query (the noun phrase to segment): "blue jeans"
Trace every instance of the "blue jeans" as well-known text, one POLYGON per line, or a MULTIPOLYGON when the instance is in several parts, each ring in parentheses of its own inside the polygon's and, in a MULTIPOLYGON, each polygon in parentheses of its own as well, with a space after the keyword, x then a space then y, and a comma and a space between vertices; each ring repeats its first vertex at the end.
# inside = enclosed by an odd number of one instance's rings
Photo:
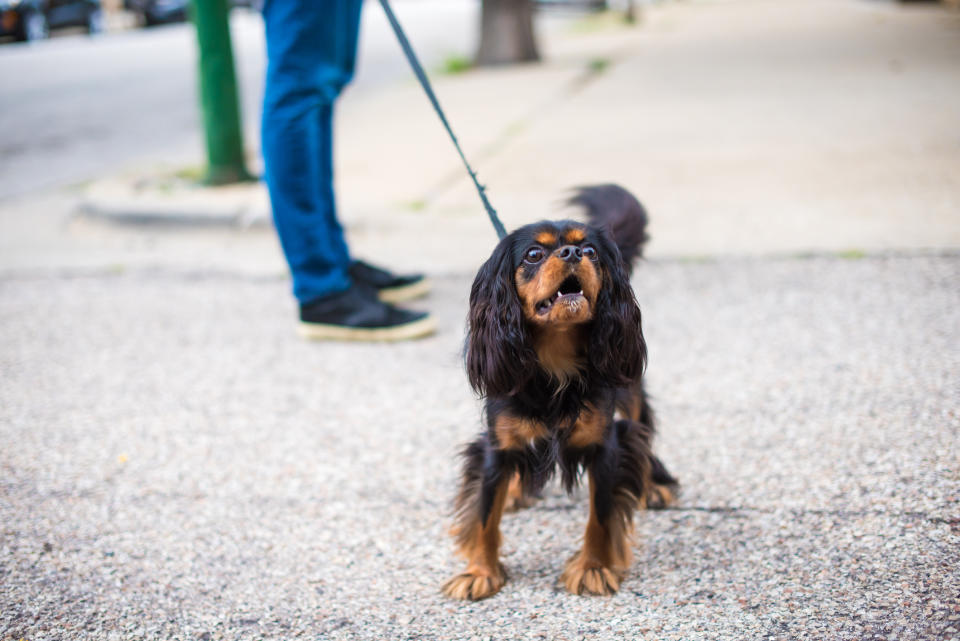
POLYGON ((351 284, 347 271, 351 260, 342 229, 337 218, 333 182, 333 108, 338 95, 352 77, 355 63, 362 0, 266 0, 263 10, 266 33, 267 67, 262 126, 262 150, 275 227, 292 275, 294 296, 303 304, 348 289, 351 284))

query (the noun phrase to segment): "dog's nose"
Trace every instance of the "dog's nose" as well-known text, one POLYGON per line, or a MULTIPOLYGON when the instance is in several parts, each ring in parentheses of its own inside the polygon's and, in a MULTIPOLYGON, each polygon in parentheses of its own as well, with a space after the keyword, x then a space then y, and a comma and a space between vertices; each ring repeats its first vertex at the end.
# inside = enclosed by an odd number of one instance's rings
POLYGON ((575 263, 580 261, 582 257, 582 250, 579 246, 567 245, 562 247, 558 251, 558 257, 566 262, 575 263))

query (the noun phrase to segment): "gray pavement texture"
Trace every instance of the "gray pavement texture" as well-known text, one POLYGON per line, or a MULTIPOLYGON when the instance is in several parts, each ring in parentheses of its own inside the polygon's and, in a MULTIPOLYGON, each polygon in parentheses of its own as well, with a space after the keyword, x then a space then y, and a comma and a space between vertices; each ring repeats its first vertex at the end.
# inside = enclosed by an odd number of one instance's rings
POLYGON ((586 519, 586 496, 550 487, 540 504, 504 520, 505 564, 512 578, 501 593, 482 603, 458 603, 441 596, 442 582, 461 567, 447 533, 461 445, 480 430, 480 403, 468 389, 460 357, 469 284, 495 239, 448 141, 413 82, 346 93, 341 112, 337 166, 343 220, 356 255, 400 269, 426 270, 436 286, 419 305, 436 315, 441 332, 423 341, 393 345, 304 344, 294 333, 295 310, 261 184, 213 191, 184 186, 148 167, 72 189, 19 197, 0 206, 0 641, 71 639, 887 639, 960 640, 960 144, 960 16, 933 5, 839 0, 735 0, 646 4, 640 29, 587 21, 572 32, 553 27, 544 39, 545 64, 436 78, 438 92, 508 227, 557 214, 551 206, 570 185, 613 180, 634 189, 652 213, 650 254, 634 276, 650 349, 649 383, 660 418, 659 453, 684 486, 675 508, 637 514, 636 561, 620 593, 611 598, 571 597, 556 581, 586 519), (175 224, 145 224, 136 214, 172 216, 175 224))
POLYGON ((456 480, 458 447, 479 430, 478 405, 466 385, 459 357, 470 276, 440 277, 425 304, 445 328, 434 338, 398 345, 304 344, 291 332, 291 307, 280 279, 154 271, 4 278, 0 307, 4 331, 0 417, 2 429, 0 638, 365 639, 955 639, 960 637, 960 453, 957 375, 960 370, 960 254, 939 255, 647 262, 635 277, 650 346, 649 380, 662 426, 657 449, 684 485, 676 508, 637 515, 637 559, 620 593, 611 598, 570 597, 556 581, 586 519, 586 496, 567 497, 553 487, 541 503, 504 521, 505 563, 512 578, 501 594, 481 603, 457 603, 442 597, 438 586, 458 568, 446 530, 456 480))

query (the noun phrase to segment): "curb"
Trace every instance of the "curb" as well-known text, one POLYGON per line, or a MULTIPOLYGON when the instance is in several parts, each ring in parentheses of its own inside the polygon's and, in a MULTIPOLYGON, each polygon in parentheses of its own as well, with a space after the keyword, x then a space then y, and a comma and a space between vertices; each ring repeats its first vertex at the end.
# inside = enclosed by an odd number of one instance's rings
POLYGON ((96 181, 85 188, 76 208, 78 215, 119 225, 139 225, 234 228, 238 229, 267 228, 272 226, 270 205, 265 186, 260 181, 219 186, 202 185, 194 181, 158 172, 149 175, 113 177, 96 181))

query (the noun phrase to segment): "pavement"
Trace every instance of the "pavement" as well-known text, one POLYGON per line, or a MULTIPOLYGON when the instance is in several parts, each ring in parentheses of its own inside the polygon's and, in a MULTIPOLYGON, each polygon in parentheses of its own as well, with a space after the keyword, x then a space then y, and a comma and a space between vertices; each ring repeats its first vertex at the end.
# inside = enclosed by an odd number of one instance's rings
POLYGON ((393 345, 305 344, 292 332, 295 310, 260 183, 214 189, 193 186, 182 166, 142 167, 58 193, 39 194, 0 206, 0 440, 0 639, 960 639, 960 227, 960 81, 960 15, 926 3, 743 1, 646 5, 640 27, 627 29, 601 17, 548 33, 544 65, 439 76, 437 92, 508 227, 569 212, 555 206, 570 185, 613 180, 634 189, 651 211, 653 241, 634 279, 650 351, 648 378, 661 425, 656 449, 684 486, 675 508, 637 514, 636 561, 620 593, 610 598, 570 597, 556 581, 582 530, 588 497, 549 487, 543 502, 504 521, 504 561, 511 578, 501 594, 477 604, 447 601, 438 588, 459 567, 447 532, 460 446, 480 429, 479 402, 468 389, 460 359, 469 283, 496 239, 434 116, 413 82, 345 97, 338 126, 337 180, 347 234, 357 255, 429 273, 436 288, 418 304, 438 317, 437 336, 393 345))

